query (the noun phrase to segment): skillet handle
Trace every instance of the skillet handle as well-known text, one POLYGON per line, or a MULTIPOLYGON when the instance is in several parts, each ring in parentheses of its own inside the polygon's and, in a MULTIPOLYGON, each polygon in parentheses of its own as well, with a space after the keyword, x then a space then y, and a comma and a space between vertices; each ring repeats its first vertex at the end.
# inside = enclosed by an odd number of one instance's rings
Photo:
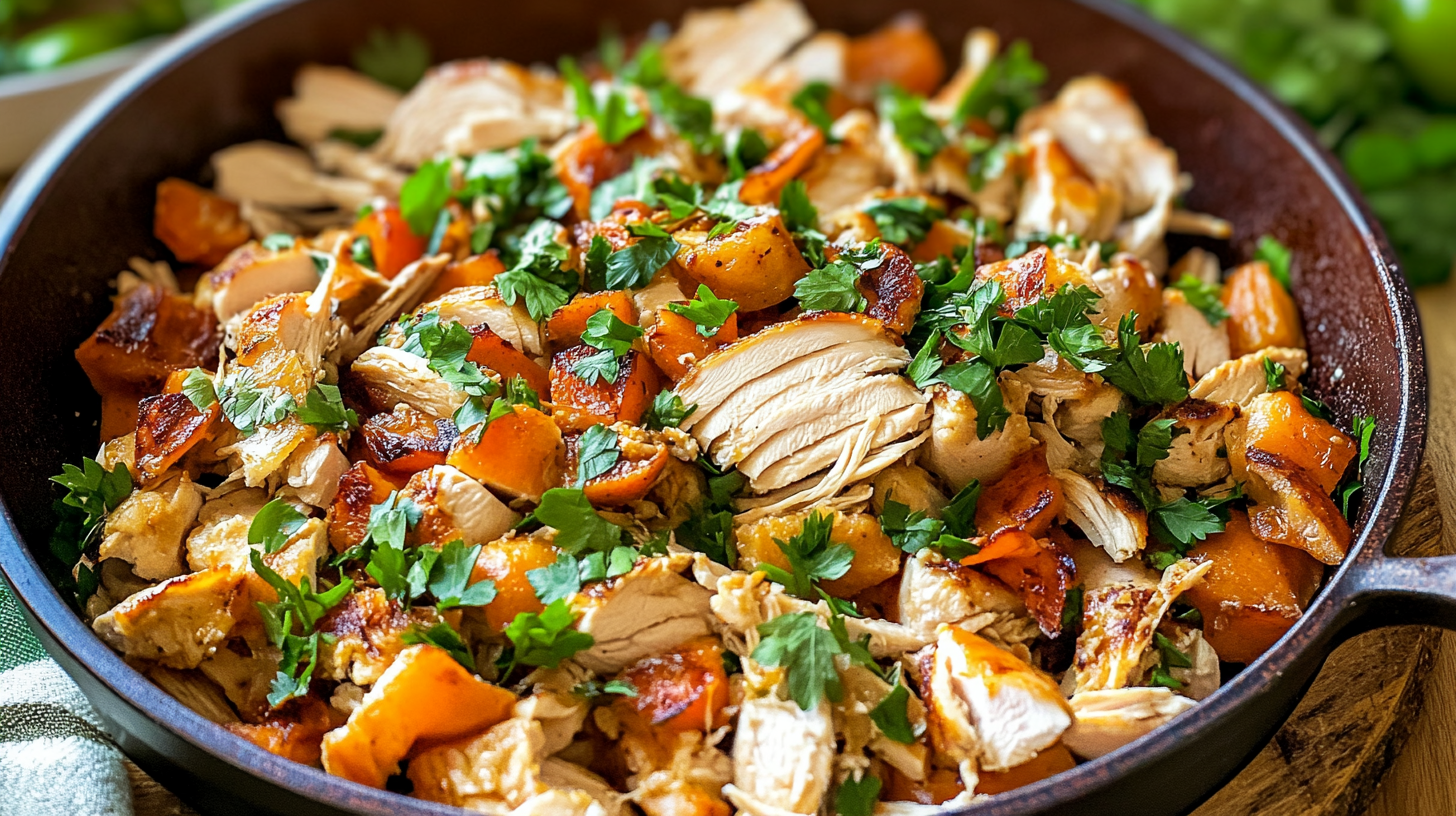
POLYGON ((1348 577, 1351 583, 1348 606, 1354 611, 1363 611, 1359 625, 1360 630, 1392 625, 1415 624, 1429 625, 1456 631, 1456 555, 1421 557, 1397 557, 1380 553, 1366 563, 1357 566, 1348 577))

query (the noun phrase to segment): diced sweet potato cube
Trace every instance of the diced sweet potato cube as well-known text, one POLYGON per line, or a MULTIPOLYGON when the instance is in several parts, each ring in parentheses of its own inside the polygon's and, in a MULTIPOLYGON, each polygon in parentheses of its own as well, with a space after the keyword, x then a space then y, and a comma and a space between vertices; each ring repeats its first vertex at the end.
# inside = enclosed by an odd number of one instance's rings
POLYGON ((654 322, 645 330, 649 356, 666 377, 675 383, 685 375, 690 367, 713 351, 738 339, 737 313, 731 314, 722 326, 710 337, 704 337, 698 330, 697 323, 664 307, 656 310, 654 322))
POLYGON ((103 400, 102 436, 105 440, 131 431, 137 422, 137 403, 142 397, 159 393, 170 371, 198 366, 215 367, 222 336, 213 312, 196 308, 189 299, 170 294, 160 287, 145 283, 118 299, 111 313, 76 352, 76 358, 103 400))
POLYGON ((344 726, 329 732, 323 739, 322 762, 328 773, 380 789, 417 743, 437 743, 477 733, 508 718, 517 699, 511 692, 476 678, 444 650, 428 645, 419 645, 406 648, 368 693, 344 726))
POLYGON ((413 233, 396 205, 392 203, 374 209, 355 224, 354 231, 357 235, 368 238, 376 269, 385 278, 392 279, 407 266, 422 256, 428 245, 427 237, 418 236, 413 233))
POLYGON ((846 78, 853 85, 870 91, 887 81, 919 95, 929 95, 938 89, 945 79, 946 65, 937 42, 925 29, 919 16, 898 16, 877 30, 850 40, 845 59, 846 78))
POLYGON ((135 440, 135 461, 143 483, 156 478, 172 466, 189 450, 210 435, 220 407, 215 402, 200 412, 187 396, 179 393, 165 393, 140 400, 135 440))
POLYGON ((604 309, 611 311, 619 319, 629 325, 637 325, 638 315, 630 291, 607 291, 595 293, 579 294, 571 301, 554 312, 546 321, 546 337, 549 348, 553 351, 560 351, 580 344, 582 335, 587 327, 587 321, 595 314, 604 309))
POLYGON ((542 412, 525 405, 514 405, 512 413, 495 419, 482 432, 479 442, 475 442, 467 435, 460 437, 450 452, 447 463, 496 491, 513 497, 539 501, 542 493, 561 484, 565 451, 561 433, 554 421, 542 412))
POLYGON ((1204 620, 1203 634, 1223 661, 1251 663, 1295 624, 1319 588, 1324 567, 1303 551, 1292 547, 1265 542, 1254 535, 1243 512, 1234 510, 1223 532, 1211 535, 1189 553, 1189 557, 1213 562, 1201 583, 1184 593, 1181 600, 1198 608, 1204 620))
MULTIPOLYGON (((662 475, 670 457, 667 446, 660 442, 656 444, 619 440, 620 451, 618 459, 611 469, 587 481, 583 488, 586 497, 595 505, 604 507, 623 505, 643 499, 662 475)), ((574 484, 577 478, 579 434, 572 434, 566 438, 568 479, 574 484)))
POLYGON ((801 127, 789 135, 787 139, 772 150, 762 163, 748 170, 740 189, 740 198, 743 202, 757 205, 778 203, 783 189, 788 183, 808 169, 814 158, 825 143, 825 136, 818 128, 804 123, 801 127))
POLYGON ((340 478, 339 487, 328 517, 328 531, 330 543, 334 550, 340 552, 362 543, 365 537, 372 507, 383 502, 400 486, 388 478, 381 472, 365 462, 357 462, 340 478))
POLYGON ((487 286, 494 280, 495 276, 506 270, 497 251, 493 249, 482 254, 470 256, 461 261, 450 263, 422 298, 422 302, 433 301, 453 289, 474 286, 487 286))
POLYGON ((559 550, 542 540, 531 536, 498 539, 484 545, 473 570, 471 582, 487 579, 494 581, 497 593, 493 601, 484 607, 487 623, 495 631, 502 631, 519 613, 539 613, 544 607, 526 575, 529 571, 549 566, 557 560, 559 550))
POLYGON ((154 216, 154 233, 180 261, 211 267, 221 262, 230 252, 248 241, 251 235, 249 227, 241 218, 238 205, 207 190, 177 178, 168 178, 158 184, 154 216))
POLYGON ((1328 494, 1336 488, 1349 464, 1357 456, 1358 448, 1354 441, 1330 423, 1314 416, 1307 410, 1298 396, 1287 390, 1256 397, 1245 412, 1247 419, 1244 441, 1246 446, 1278 455, 1305 471, 1328 494))
POLYGON ((597 377, 589 383, 573 371, 575 364, 599 351, 589 346, 579 345, 553 355, 550 374, 552 402, 567 409, 564 413, 572 419, 572 427, 581 431, 591 424, 610 424, 621 421, 637 424, 662 388, 662 376, 647 356, 633 349, 619 359, 619 371, 616 381, 609 383, 597 377))
POLYGON ((369 463, 391 476, 405 478, 436 465, 445 464, 447 454, 459 435, 452 420, 433 418, 401 402, 392 413, 373 415, 361 426, 359 432, 360 446, 369 463))
POLYGON ((999 310, 1002 316, 1009 317, 1021 308, 1056 292, 1065 285, 1090 285, 1091 281, 1080 267, 1058 258, 1045 247, 1039 247, 1023 255, 978 267, 975 274, 978 280, 996 280, 1001 286, 1006 296, 999 310))
POLYGON ((975 793, 993 795, 1005 792, 1037 782, 1073 768, 1076 764, 1072 754, 1062 743, 1058 742, 1028 761, 1005 771, 997 772, 981 771, 975 793))
POLYGON ((1265 262, 1257 260, 1234 269, 1223 283, 1221 300, 1229 315, 1227 323, 1231 356, 1237 357, 1271 347, 1303 348, 1305 344, 1297 307, 1291 295, 1273 275, 1265 262))
POLYGON ((977 506, 975 519, 979 534, 988 535, 1007 527, 1019 527, 1035 538, 1045 537, 1058 516, 1062 514, 1065 503, 1059 481, 1051 475, 1047 465, 1044 447, 1039 446, 1024 453, 1013 462, 1003 478, 983 488, 977 506))
POLYGON ((717 297, 737 301, 742 312, 754 311, 779 304, 793 295, 795 284, 810 271, 808 262, 804 259, 779 215, 756 216, 742 222, 731 232, 678 251, 677 260, 687 276, 685 291, 696 291, 698 284, 706 285, 717 297))
POLYGON ((1039 540, 1014 526, 1000 530, 984 541, 980 552, 962 559, 962 565, 976 565, 983 571, 992 575, 1010 587, 1026 605, 1044 632, 1054 637, 1060 630, 1062 612, 1065 606, 1066 592, 1075 582, 1076 566, 1070 554, 1051 540, 1039 540))
POLYGON ((323 735, 339 725, 331 708, 316 697, 308 696, 290 700, 283 708, 269 712, 260 723, 226 723, 223 728, 266 750, 299 763, 317 766, 321 759, 323 735))
MULTIPOLYGON (((822 582, 823 588, 836 597, 848 598, 899 573, 901 552, 881 529, 878 519, 869 514, 835 512, 830 538, 831 544, 845 544, 855 552, 848 572, 839 578, 822 582)), ((740 564, 743 569, 752 570, 761 562, 788 570, 790 562, 774 540, 787 541, 802 531, 804 521, 813 510, 783 516, 770 516, 737 528, 735 534, 740 564)))
POLYGON ((891 768, 887 770, 890 778, 882 797, 885 801, 902 802, 912 802, 924 805, 941 805, 964 792, 964 784, 959 774, 954 770, 942 768, 932 768, 923 781, 914 780, 891 768))
POLYGON ((508 341, 493 332, 482 323, 469 329, 474 337, 467 359, 500 375, 502 383, 519 376, 541 397, 549 394, 550 380, 545 368, 516 348, 508 341))
POLYGON ((620 678, 630 682, 637 691, 636 697, 621 697, 613 704, 630 717, 641 717, 648 724, 671 732, 712 730, 724 724, 723 710, 728 702, 728 685, 721 648, 714 638, 700 638, 688 642, 668 651, 642 659, 623 671, 620 678))

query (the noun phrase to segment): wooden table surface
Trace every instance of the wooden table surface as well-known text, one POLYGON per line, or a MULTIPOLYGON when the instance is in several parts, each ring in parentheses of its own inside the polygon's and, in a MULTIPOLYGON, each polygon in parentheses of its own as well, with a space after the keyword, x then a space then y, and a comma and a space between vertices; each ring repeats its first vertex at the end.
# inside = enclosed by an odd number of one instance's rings
MULTIPOLYGON (((1357 666, 1354 673, 1370 687, 1353 692, 1339 689, 1339 672, 1351 672, 1348 655, 1353 652, 1365 659, 1379 658, 1383 649, 1431 648, 1431 635, 1410 628, 1398 631, 1367 633, 1345 645, 1322 671, 1309 696, 1327 695, 1325 700, 1306 699, 1303 709, 1327 703, 1348 707, 1363 706, 1378 720, 1381 708, 1423 694, 1419 712, 1407 735, 1404 724, 1390 724, 1387 718, 1404 714, 1391 711, 1378 728, 1392 733, 1387 739, 1344 739, 1361 750, 1328 755, 1306 749, 1307 759, 1290 758, 1301 750, 1282 743, 1279 737, 1232 785, 1199 810, 1197 816, 1248 816, 1255 813, 1283 816, 1423 816, 1451 816, 1456 813, 1456 673, 1456 635, 1440 635, 1432 668, 1390 674, 1403 688, 1384 688, 1381 677, 1369 678, 1357 666), (1341 762, 1366 765, 1374 771, 1363 776, 1358 769, 1313 768, 1308 776, 1286 778, 1280 773, 1302 762, 1325 766, 1341 762), (1370 783, 1383 772, 1384 778, 1377 787, 1370 783)), ((1456 413, 1446 408, 1456 401, 1456 308, 1456 282, 1418 291, 1417 302, 1424 317, 1430 375, 1431 426, 1420 490, 1425 492, 1424 502, 1438 508, 1440 519, 1418 519, 1413 536, 1419 538, 1426 529, 1442 541, 1414 541, 1419 552, 1456 552, 1456 413)), ((190 810, 135 767, 129 767, 134 783, 136 816, 195 816, 190 810)), ((1346 710, 1329 716, 1349 715, 1346 710)))

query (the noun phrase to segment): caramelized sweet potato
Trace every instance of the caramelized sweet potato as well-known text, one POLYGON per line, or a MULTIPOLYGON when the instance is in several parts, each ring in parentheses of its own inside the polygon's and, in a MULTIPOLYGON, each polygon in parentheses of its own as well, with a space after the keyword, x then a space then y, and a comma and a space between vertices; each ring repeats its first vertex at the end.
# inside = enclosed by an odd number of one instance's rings
POLYGON ((329 732, 323 739, 322 764, 329 773, 380 789, 417 743, 446 741, 477 733, 510 717, 516 698, 510 691, 477 679, 444 650, 426 644, 406 648, 368 693, 344 726, 329 732))
POLYGON ((355 223, 354 233, 368 238, 378 274, 388 279, 392 279, 407 266, 422 256, 428 245, 427 237, 416 236, 411 230, 396 204, 391 203, 376 208, 355 223))
POLYGON ((539 538, 533 537, 501 538, 484 545, 473 569, 471 583, 488 578, 494 582, 497 593, 495 599, 483 608, 487 622, 493 631, 501 632, 520 613, 539 613, 544 607, 526 576, 529 571, 549 566, 557 560, 559 550, 539 538))
POLYGON ((964 792, 964 784, 956 771, 944 768, 932 768, 923 781, 913 780, 893 768, 888 768, 889 782, 882 797, 885 801, 902 802, 912 802, 924 805, 940 805, 952 799, 964 792))
POLYGON ((976 269, 976 278, 983 281, 996 280, 1007 295, 998 312, 1005 317, 1010 317, 1019 309, 1055 292, 1064 285, 1086 285, 1091 283, 1080 268, 1057 257, 1046 247, 1039 247, 1021 256, 981 266, 976 269))
POLYGON ((719 298, 735 300, 743 312, 759 310, 781 303, 792 295, 797 281, 809 272, 809 266, 794 243, 780 216, 775 214, 758 216, 740 223, 733 231, 679 251, 677 259, 687 277, 684 290, 695 291, 698 284, 706 285, 719 298))
POLYGON ((1265 262, 1257 261, 1235 268, 1223 283, 1221 300, 1229 315, 1227 323, 1231 355, 1235 358, 1270 347, 1303 348, 1305 344, 1297 307, 1291 295, 1273 275, 1265 262))
POLYGON ((340 478, 338 490, 328 516, 328 533, 330 544, 335 551, 341 552, 362 543, 365 537, 372 507, 385 501, 399 486, 366 462, 357 462, 340 478))
POLYGON ((472 286, 487 286, 494 280, 495 276, 506 270, 496 250, 492 249, 483 254, 470 256, 463 260, 450 263, 421 299, 422 303, 435 300, 453 289, 472 286))
POLYGON ((406 479, 415 473, 446 462, 446 456, 459 435, 452 420, 433 418, 401 402, 392 413, 375 414, 362 424, 359 431, 360 446, 367 461, 388 475, 406 479))
POLYGON ((1001 772, 981 771, 975 793, 993 795, 1005 792, 1037 782, 1073 768, 1076 764, 1071 753, 1060 741, 1051 747, 1042 751, 1034 758, 1022 764, 1001 772))
MULTIPOLYGON (((855 552, 848 572, 839 578, 823 582, 824 589, 837 597, 848 598, 899 573, 901 552, 881 529, 878 520, 871 514, 835 512, 830 538, 832 543, 846 545, 855 552)), ((769 516, 737 528, 735 536, 740 566, 751 571, 760 562, 787 569, 790 564, 774 539, 787 541, 802 531, 803 523, 811 510, 784 516, 769 516)))
POLYGON ((581 336, 586 329, 588 320, 599 311, 608 309, 627 325, 636 325, 639 318, 630 291, 607 291, 578 295, 570 302, 555 311, 546 321, 546 340, 551 351, 559 351, 581 344, 581 336))
POLYGON ((143 399, 139 402, 135 441, 135 461, 143 484, 158 477, 174 464, 190 449, 211 434, 215 421, 219 415, 219 405, 215 402, 200 412, 187 396, 179 393, 164 393, 143 399))
POLYGON ((1244 512, 1234 510, 1223 532, 1211 535, 1189 553, 1189 557, 1213 563, 1201 582, 1183 594, 1182 600, 1198 608, 1204 619, 1203 634, 1224 662, 1251 663, 1295 624, 1318 589, 1324 569, 1320 563, 1299 549, 1265 542, 1254 535, 1244 512))
POLYGON ((557 157, 558 175, 572 198, 576 217, 583 220, 590 219, 592 192, 601 182, 625 172, 631 167, 636 149, 642 147, 648 134, 641 130, 618 145, 609 145, 591 128, 571 138, 557 157))
POLYGON ((1353 440, 1330 423, 1310 414, 1299 397, 1290 391, 1280 391, 1254 398, 1244 413, 1246 421, 1243 439, 1246 447, 1262 450, 1282 457, 1303 470, 1328 494, 1336 488, 1349 464, 1357 456, 1358 448, 1353 440))
POLYGON ((209 311, 196 308, 189 299, 167 293, 162 287, 145 283, 118 299, 111 313, 76 352, 76 358, 103 401, 101 434, 104 440, 132 431, 137 421, 137 403, 142 397, 158 393, 170 371, 186 368, 215 366, 222 337, 215 316, 209 311))
POLYGON ((495 419, 484 430, 478 443, 473 441, 467 435, 459 438, 450 451, 447 463, 496 491, 513 497, 539 501, 543 492, 561 484, 565 452, 561 433, 554 421, 542 412, 525 405, 514 405, 512 413, 495 419))
POLYGON ((1065 606, 1066 592, 1075 582, 1076 566, 1070 554, 1052 540, 1038 540, 1016 527, 1007 527, 990 536, 983 544, 980 552, 962 559, 962 565, 978 565, 981 570, 994 576, 1016 592, 1045 633, 1053 637, 1060 632, 1062 612, 1065 606))
POLYGON ((762 163, 748 170, 740 189, 740 199, 745 203, 759 205, 766 204, 777 205, 783 188, 792 180, 806 170, 825 143, 824 133, 816 127, 804 122, 787 139, 772 150, 762 163))
MULTIPOLYGON (((586 497, 595 505, 603 507, 624 505, 643 499, 662 475, 670 457, 666 444, 660 442, 652 443, 619 439, 620 452, 618 460, 608 471, 589 480, 583 487, 586 497)), ((577 477, 577 455, 580 436, 572 433, 566 440, 566 471, 570 482, 575 485, 577 477)))
POLYGON ((554 414, 564 427, 582 431, 591 424, 611 424, 621 420, 637 424, 662 388, 662 376, 647 356, 633 349, 619 360, 619 373, 615 382, 608 383, 596 378, 589 383, 573 371, 575 364, 599 351, 589 346, 579 345, 553 355, 550 373, 550 395, 558 410, 554 414))
POLYGON ((258 724, 227 723, 222 726, 232 733, 270 752, 302 764, 318 766, 322 751, 321 745, 324 734, 339 725, 341 720, 327 704, 312 695, 289 700, 282 708, 271 711, 258 724))
POLYGON ((251 235, 248 225, 241 219, 239 207, 234 203, 200 187, 178 178, 167 178, 157 185, 154 218, 154 235, 163 242, 179 261, 211 267, 221 262, 230 252, 248 241, 251 235))
POLYGON ((1045 447, 1039 446, 1024 453, 1013 462, 1004 477, 984 488, 978 501, 975 519, 979 534, 990 535, 1003 528, 1016 527, 1037 538, 1045 537, 1058 516, 1062 514, 1065 503, 1059 481, 1051 475, 1046 462, 1045 447))
POLYGON ((892 83, 919 95, 928 96, 940 87, 945 78, 946 64, 935 39, 925 30, 922 19, 917 15, 900 15, 874 32, 850 39, 845 58, 846 79, 854 86, 872 91, 884 82, 892 83))
POLYGON ((474 338, 467 359, 500 375, 503 383, 518 375, 539 395, 543 396, 549 393, 550 382, 546 369, 515 347, 508 341, 491 331, 488 326, 482 324, 469 328, 474 338))
POLYGON ((712 638, 699 638, 662 653, 645 658, 625 669, 619 677, 631 683, 637 691, 637 697, 619 697, 613 704, 620 710, 642 718, 650 725, 672 732, 691 731, 709 731, 726 724, 724 709, 728 702, 728 685, 721 646, 712 638))
POLYGON ((646 330, 646 340, 649 356, 663 374, 674 383, 681 379, 692 365, 720 347, 736 341, 739 337, 736 313, 730 315, 722 326, 710 337, 704 337, 699 333, 697 323, 664 307, 657 310, 653 322, 646 330))

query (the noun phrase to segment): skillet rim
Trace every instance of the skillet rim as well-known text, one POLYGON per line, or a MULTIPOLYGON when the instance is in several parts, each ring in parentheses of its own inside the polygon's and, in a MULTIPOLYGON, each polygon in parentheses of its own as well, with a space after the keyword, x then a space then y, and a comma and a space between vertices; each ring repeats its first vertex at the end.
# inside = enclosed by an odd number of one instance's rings
MULTIPOLYGON (((1427 421, 1427 385, 1423 339, 1410 290, 1398 272, 1387 238, 1330 152, 1319 145, 1309 126, 1235 68, 1186 37, 1119 0, 1061 0, 1083 6, 1165 48, 1235 96, 1295 150, 1333 196, 1362 239, 1384 293, 1399 347, 1401 400, 1385 478, 1376 492, 1367 490, 1363 526, 1346 559, 1328 579, 1304 616, 1280 641, 1194 709, 1177 718, 1177 726, 1160 729, 1116 751, 1041 782, 997 796, 994 801, 959 812, 1005 816, 1073 801, 1095 789, 1131 776, 1169 750, 1174 742, 1205 737, 1236 715, 1270 678, 1281 674, 1312 652, 1319 661, 1351 617, 1345 609, 1351 594, 1347 574, 1379 559, 1412 485, 1424 445, 1427 421)), ((0 496, 0 548, 6 555, 0 566, 33 623, 44 630, 45 640, 66 655, 61 663, 79 666, 130 708, 218 763, 294 794, 324 804, 340 804, 368 814, 457 814, 457 809, 370 788, 279 757, 231 735, 196 714, 130 667, 89 629, 45 578, 44 571, 21 539, 4 499, 0 496)), ((0 207, 0 275, 41 199, 72 159, 127 101, 186 59, 235 34, 238 28, 287 10, 308 0, 263 0, 227 10, 160 48, 94 98, 20 170, 0 207)))

